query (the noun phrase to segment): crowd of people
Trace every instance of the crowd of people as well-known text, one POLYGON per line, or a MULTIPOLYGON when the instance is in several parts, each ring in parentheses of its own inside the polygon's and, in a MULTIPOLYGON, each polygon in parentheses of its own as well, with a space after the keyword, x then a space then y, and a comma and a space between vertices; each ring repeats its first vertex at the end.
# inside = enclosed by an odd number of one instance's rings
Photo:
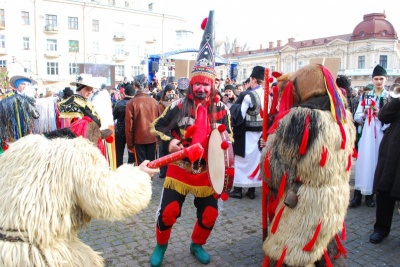
POLYGON ((162 198, 156 215, 155 230, 156 245, 150 257, 151 267, 161 266, 175 224, 180 216, 187 195, 192 193, 197 211, 189 250, 200 263, 207 264, 212 260, 204 247, 218 217, 218 198, 226 200, 228 192, 231 198, 242 199, 245 187, 245 196, 252 200, 256 198, 256 187, 266 186, 268 213, 269 230, 263 246, 265 257, 263 266, 284 264, 288 266, 339 266, 345 253, 338 237, 348 207, 360 207, 363 194, 367 207, 376 207, 376 221, 369 242, 377 244, 389 235, 395 202, 400 199, 400 147, 398 129, 400 121, 400 78, 387 90, 388 74, 380 64, 373 69, 371 84, 357 90, 351 88, 351 80, 343 74, 334 79, 328 69, 321 65, 311 64, 291 74, 274 73, 268 78, 268 70, 262 66, 255 66, 247 79, 239 84, 234 78, 218 79, 215 69, 214 51, 214 14, 212 10, 204 25, 204 34, 196 61, 189 77, 163 77, 160 82, 156 77, 149 82, 144 74, 120 82, 116 88, 109 91, 105 86, 96 84, 90 75, 82 75, 61 93, 59 99, 50 94, 42 98, 34 99, 24 94, 25 87, 37 83, 32 78, 14 75, 10 80, 12 90, 3 95, 0 104, 0 189, 4 197, 0 209, 8 218, 0 218, 0 262, 10 261, 7 251, 12 249, 20 259, 15 263, 30 262, 35 266, 57 266, 63 261, 72 261, 77 266, 102 266, 102 259, 89 248, 72 249, 71 244, 77 241, 77 230, 92 218, 121 219, 136 213, 148 205, 151 195, 150 177, 159 171, 158 177, 163 180, 162 198), (225 151, 232 143, 234 172, 232 176, 233 188, 217 194, 210 177, 209 162, 215 159, 208 153, 209 139, 214 130, 229 137, 219 144, 225 151), (29 194, 33 203, 48 203, 49 211, 37 210, 35 216, 23 217, 32 211, 13 214, 9 206, 18 211, 26 207, 13 207, 27 200, 27 196, 13 194, 9 191, 18 188, 23 192, 29 192, 29 185, 46 193, 42 196, 29 194), (187 154, 157 169, 147 168, 150 162, 183 151, 187 154), (39 175, 38 183, 21 185, 7 169, 7 164, 19 164, 17 176, 32 182, 39 175), (356 155, 354 196, 349 200, 351 157, 356 155), (55 229, 66 223, 62 238, 57 240, 45 224, 44 219, 49 219, 55 229), (51 177, 58 177, 58 183, 77 195, 63 193, 62 197, 50 194, 60 191, 51 177), (22 153, 32 153, 37 160, 39 169, 22 153), (16 249, 6 244, 16 241, 29 244, 16 249), (204 149, 200 154, 189 149, 197 145, 204 149), (46 240, 52 238, 58 246, 51 247, 46 240), (272 76, 274 81, 269 88, 264 87, 272 76), (56 166, 55 160, 62 160, 65 165, 56 166), (64 205, 70 205, 72 211, 63 209, 64 205), (129 158, 124 160, 125 150, 129 158), (263 117, 267 109, 268 118, 263 117), (265 123, 269 131, 265 133, 265 123))

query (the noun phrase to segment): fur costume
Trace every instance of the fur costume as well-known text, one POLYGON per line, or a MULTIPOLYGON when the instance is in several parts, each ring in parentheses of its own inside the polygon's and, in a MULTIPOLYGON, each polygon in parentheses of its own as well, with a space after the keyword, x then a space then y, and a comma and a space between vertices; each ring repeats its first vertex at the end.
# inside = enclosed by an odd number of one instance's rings
POLYGON ((78 237, 78 229, 90 222, 91 218, 110 220, 121 220, 139 212, 147 206, 151 197, 151 181, 149 176, 132 165, 123 165, 115 171, 110 171, 106 161, 97 148, 86 139, 81 137, 72 139, 62 138, 48 139, 43 136, 33 134, 22 138, 11 145, 9 149, 0 158, 0 266, 103 266, 103 259, 99 254, 80 241, 78 237))
MULTIPOLYGON (((345 255, 346 251, 341 243, 338 233, 342 230, 349 200, 349 182, 355 133, 351 112, 344 109, 342 97, 331 76, 324 67, 317 65, 308 65, 291 75, 290 79, 293 83, 293 89, 295 106, 288 110, 286 116, 278 115, 282 119, 276 123, 275 132, 269 136, 267 145, 263 150, 261 159, 262 175, 270 190, 270 194, 275 195, 277 202, 276 210, 268 231, 268 237, 264 240, 263 249, 269 260, 269 266, 332 266, 346 266, 340 256, 345 255)), ((268 259, 264 261, 264 266, 268 266, 268 259)))

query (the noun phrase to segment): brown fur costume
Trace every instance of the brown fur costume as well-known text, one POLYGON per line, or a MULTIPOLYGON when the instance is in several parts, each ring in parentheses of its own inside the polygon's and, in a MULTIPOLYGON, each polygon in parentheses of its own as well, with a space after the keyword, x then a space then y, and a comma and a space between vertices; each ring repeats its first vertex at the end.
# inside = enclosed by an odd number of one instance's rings
POLYGON ((263 244, 263 250, 270 260, 270 266, 275 266, 279 260, 283 266, 326 266, 324 255, 329 257, 333 266, 345 266, 344 260, 334 258, 338 252, 335 243, 335 237, 342 229, 349 201, 349 183, 351 160, 355 130, 352 120, 351 111, 346 111, 347 123, 342 123, 347 141, 341 150, 342 137, 339 125, 335 120, 330 110, 330 103, 321 68, 317 65, 308 65, 296 72, 291 77, 294 87, 295 101, 299 105, 292 108, 288 114, 280 121, 274 134, 269 136, 267 145, 263 150, 261 161, 263 167, 268 153, 270 177, 266 177, 266 171, 262 168, 262 175, 271 190, 271 194, 279 195, 280 188, 283 193, 280 198, 274 218, 270 224, 268 235, 263 244), (299 149, 304 140, 306 117, 309 117, 309 134, 305 153, 301 154, 299 149), (297 200, 293 206, 284 206, 286 198, 296 185, 297 200), (307 251, 306 246, 310 242, 314 243, 307 251), (324 153, 326 160, 323 164, 324 153), (315 242, 311 241, 314 236, 315 242))
POLYGON ((121 220, 139 212, 147 206, 151 197, 151 180, 148 175, 132 165, 123 165, 115 171, 110 171, 106 161, 97 148, 92 145, 89 141, 81 137, 73 139, 57 138, 50 140, 40 135, 29 135, 13 143, 0 159, 0 266, 103 266, 103 260, 101 256, 79 240, 78 235, 78 230, 93 218, 112 220, 121 220))

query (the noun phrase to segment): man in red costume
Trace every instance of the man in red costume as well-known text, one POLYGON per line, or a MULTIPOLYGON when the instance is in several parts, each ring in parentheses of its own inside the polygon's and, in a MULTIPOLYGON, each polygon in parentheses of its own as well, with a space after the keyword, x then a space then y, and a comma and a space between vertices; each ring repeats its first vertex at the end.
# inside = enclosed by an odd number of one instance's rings
MULTIPOLYGON (((202 26, 206 24, 202 42, 196 62, 193 68, 187 95, 168 106, 164 112, 152 125, 152 133, 160 138, 165 149, 170 153, 181 150, 185 147, 199 143, 206 149, 211 129, 220 124, 224 125, 229 133, 229 111, 223 103, 214 101, 215 89, 214 81, 216 77, 214 57, 214 11, 210 11, 208 19, 202 26)), ((192 235, 190 250, 199 262, 207 265, 210 261, 210 257, 203 247, 212 230, 218 215, 218 209, 217 200, 214 196, 214 191, 210 183, 208 176, 206 153, 204 153, 200 159, 192 163, 187 158, 173 162, 168 167, 162 193, 161 202, 157 215, 156 234, 157 244, 150 258, 151 266, 161 266, 171 233, 172 227, 181 213, 181 208, 187 194, 191 192, 194 196, 194 204, 197 209, 197 218, 192 235)))

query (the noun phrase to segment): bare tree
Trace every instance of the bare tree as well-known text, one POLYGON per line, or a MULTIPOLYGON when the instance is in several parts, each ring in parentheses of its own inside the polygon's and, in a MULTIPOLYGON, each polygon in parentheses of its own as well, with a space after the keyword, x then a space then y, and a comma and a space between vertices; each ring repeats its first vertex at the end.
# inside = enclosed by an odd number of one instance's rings
POLYGON ((224 50, 223 52, 226 54, 231 54, 235 52, 235 48, 238 47, 239 47, 239 51, 245 51, 249 49, 249 47, 247 43, 246 43, 243 45, 241 45, 238 41, 236 37, 231 43, 228 37, 227 36, 223 46, 224 50))

